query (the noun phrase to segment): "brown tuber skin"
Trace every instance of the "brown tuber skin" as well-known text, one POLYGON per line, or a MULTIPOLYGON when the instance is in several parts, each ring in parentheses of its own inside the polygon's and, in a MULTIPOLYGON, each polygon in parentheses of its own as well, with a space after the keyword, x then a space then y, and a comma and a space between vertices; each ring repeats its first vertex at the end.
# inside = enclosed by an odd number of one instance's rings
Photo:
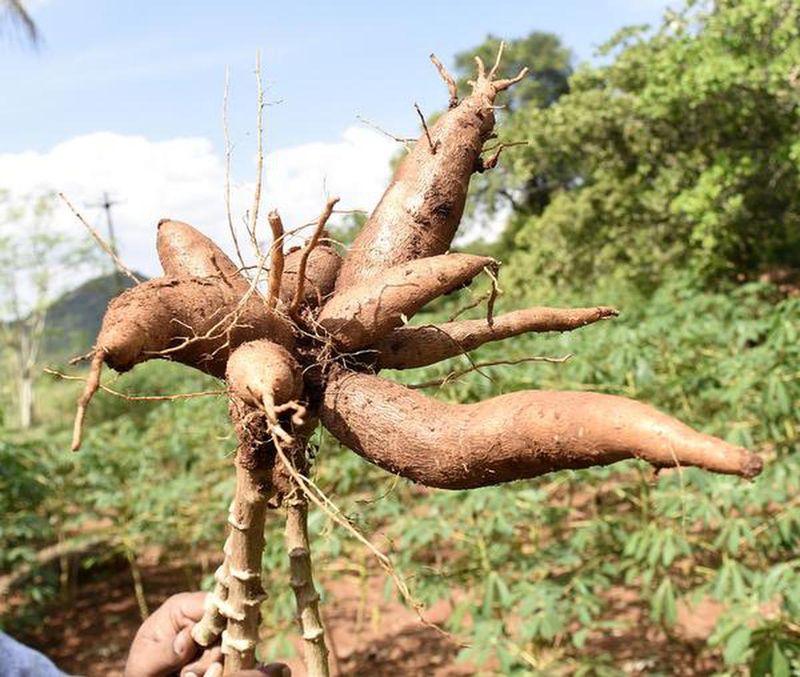
POLYGON ((376 376, 341 372, 329 382, 321 412, 322 422, 343 444, 386 470, 425 485, 445 489, 470 489, 539 476, 556 470, 605 465, 629 458, 643 458, 658 467, 697 466, 717 472, 751 478, 761 471, 761 461, 746 450, 698 432, 648 406, 626 398, 593 393, 533 391, 511 393, 474 404, 463 405, 443 403, 376 376))
POLYGON ((158 223, 156 245, 160 261, 166 277, 220 277, 227 283, 243 293, 248 289, 249 283, 240 273, 238 268, 228 256, 209 238, 189 224, 169 219, 163 219, 158 223))
POLYGON ((568 309, 537 307, 515 311, 494 317, 490 325, 488 319, 455 321, 441 324, 402 327, 394 330, 374 347, 378 353, 377 368, 406 369, 427 366, 473 350, 486 343, 496 341, 530 332, 560 332, 573 330, 601 320, 618 316, 618 311, 612 307, 600 306, 592 308, 580 308, 568 309))
POLYGON ((170 359, 192 366, 217 377, 223 377, 230 351, 242 343, 264 337, 290 347, 295 340, 282 321, 276 321, 275 316, 264 312, 263 300, 253 296, 239 307, 242 297, 217 278, 156 278, 124 292, 110 303, 96 342, 96 349, 104 352, 106 364, 123 373, 142 361, 154 358, 170 359))
POLYGON ((320 312, 317 322, 332 339, 339 349, 346 351, 354 351, 371 345, 402 324, 431 300, 466 285, 485 268, 496 268, 496 263, 492 258, 463 254, 450 254, 410 261, 386 270, 379 281, 369 281, 338 292, 327 302, 320 312))
POLYGON ((303 387, 301 370, 293 356, 285 347, 268 340, 258 340, 242 344, 231 355, 227 365, 226 378, 231 396, 239 399, 251 407, 264 408, 268 417, 275 423, 275 407, 301 398, 303 387))
MULTIPOLYGON (((495 95, 518 80, 493 80, 494 71, 487 77, 481 71, 471 94, 449 111, 441 116, 429 130, 433 148, 424 134, 400 163, 387 190, 354 241, 344 261, 337 283, 337 289, 347 289, 358 283, 374 278, 386 269, 413 260, 445 253, 449 248, 463 213, 471 174, 481 168, 480 155, 484 143, 492 133, 495 123, 493 108, 495 95)), ((517 78, 524 77, 525 70, 517 78)))
POLYGON ((159 225, 157 248, 167 277, 142 284, 111 301, 96 343, 92 367, 78 407, 73 445, 77 449, 85 408, 98 386, 103 362, 120 372, 152 357, 179 361, 227 381, 231 416, 238 438, 236 491, 229 518, 230 533, 212 601, 192 634, 203 647, 222 639, 226 674, 254 666, 261 598, 260 569, 267 500, 286 497, 292 579, 310 676, 328 675, 326 646, 311 571, 306 524, 306 502, 307 442, 318 420, 346 445, 376 465, 422 484, 447 489, 468 489, 539 476, 546 473, 640 458, 658 467, 693 466, 752 479, 761 469, 760 459, 741 448, 696 431, 646 405, 622 397, 578 392, 522 391, 467 405, 444 403, 366 372, 382 368, 404 369, 433 364, 491 342, 528 332, 569 331, 616 315, 614 308, 529 308, 481 320, 453 321, 437 325, 401 326, 427 303, 468 283, 484 269, 496 273, 498 263, 487 257, 447 253, 463 212, 471 173, 492 168, 500 155, 482 161, 483 144, 492 134, 494 96, 526 75, 503 81, 495 78, 501 55, 487 74, 481 60, 471 94, 459 102, 456 82, 434 56, 433 61, 448 85, 451 109, 423 134, 399 166, 388 189, 344 259, 320 242, 337 199, 329 199, 305 248, 283 256, 284 227, 276 210, 267 219, 273 234, 267 299, 263 299, 216 244, 187 224, 166 220, 159 225))
POLYGON ((253 295, 246 297, 218 277, 196 278, 167 278, 150 280, 124 292, 110 302, 95 344, 91 373, 78 407, 73 434, 72 450, 80 449, 82 426, 87 405, 98 386, 102 364, 106 363, 118 372, 126 372, 137 364, 153 358, 169 359, 191 366, 217 377, 224 375, 229 353, 242 343, 267 336, 281 344, 291 348, 294 344, 294 336, 283 318, 275 314, 265 314, 263 300, 253 295))
MULTIPOLYGON (((342 258, 334 248, 321 244, 313 249, 309 256, 306 268, 302 302, 306 307, 316 308, 326 301, 333 291, 342 262, 342 258)), ((294 299, 298 284, 298 269, 300 262, 302 250, 298 248, 289 252, 285 256, 280 295, 281 301, 288 306, 294 299)))

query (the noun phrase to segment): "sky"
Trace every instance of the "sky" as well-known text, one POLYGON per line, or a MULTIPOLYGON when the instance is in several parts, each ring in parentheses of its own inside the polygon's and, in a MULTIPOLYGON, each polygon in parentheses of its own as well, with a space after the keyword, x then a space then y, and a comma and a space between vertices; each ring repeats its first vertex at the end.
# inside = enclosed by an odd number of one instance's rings
MULTIPOLYGON (((102 213, 91 206, 105 190, 118 202, 113 212, 122 257, 128 265, 151 276, 159 273, 154 244, 156 222, 165 216, 193 223, 229 250, 224 198, 225 164, 221 114, 226 68, 229 72, 229 127, 232 144, 232 205, 237 224, 250 203, 255 169, 255 56, 260 50, 267 105, 264 110, 265 186, 263 209, 278 207, 288 228, 309 221, 320 211, 327 195, 340 195, 342 209, 372 209, 389 180, 388 163, 398 144, 358 120, 363 117, 398 136, 414 136, 419 131, 414 102, 428 113, 446 105, 446 90, 427 57, 433 51, 448 65, 454 54, 481 43, 489 32, 511 40, 535 30, 555 32, 572 51, 576 62, 592 60, 595 48, 625 24, 657 23, 667 4, 664 0, 530 0, 350 1, 288 0, 237 1, 31 0, 27 3, 44 39, 37 49, 26 46, 4 21, 0 38, 0 187, 19 197, 45 190, 64 191, 94 225, 102 225, 102 213)), ((56 212, 57 227, 77 231, 82 227, 62 208, 56 212)))

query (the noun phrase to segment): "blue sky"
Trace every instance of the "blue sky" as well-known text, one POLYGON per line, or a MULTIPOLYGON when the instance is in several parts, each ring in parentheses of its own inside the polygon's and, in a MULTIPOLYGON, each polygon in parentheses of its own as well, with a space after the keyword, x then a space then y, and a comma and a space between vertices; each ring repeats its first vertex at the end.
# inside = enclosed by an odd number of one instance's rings
POLYGON ((30 0, 31 11, 43 34, 43 45, 36 51, 9 40, 0 41, 3 104, 0 108, 0 186, 21 192, 48 187, 67 190, 83 205, 104 189, 127 201, 118 211, 123 249, 135 265, 154 273, 150 224, 164 214, 187 220, 207 217, 212 234, 220 232, 222 140, 220 114, 225 68, 231 68, 230 127, 234 145, 234 188, 246 193, 252 173, 255 93, 252 70, 256 49, 261 49, 267 100, 282 101, 265 110, 268 198, 297 220, 317 213, 325 189, 343 193, 343 203, 370 209, 387 178, 384 163, 394 150, 391 143, 357 122, 359 114, 400 135, 416 134, 415 100, 427 112, 443 107, 447 95, 427 56, 433 50, 447 64, 455 53, 480 43, 488 32, 512 39, 537 29, 557 33, 580 61, 591 58, 595 47, 624 25, 657 22, 667 3, 662 0, 569 0, 541 2, 519 0, 406 2, 232 1, 30 0))
POLYGON ((73 135, 101 130, 165 139, 180 136, 202 136, 220 141, 219 111, 225 67, 232 69, 231 129, 251 128, 252 66, 256 50, 261 48, 264 77, 270 84, 269 98, 283 101, 268 111, 272 147, 334 139, 360 113, 386 127, 407 130, 414 127, 414 100, 429 110, 441 106, 444 92, 426 56, 433 50, 444 60, 478 43, 490 32, 513 39, 535 29, 556 32, 581 60, 591 58, 594 48, 624 24, 657 21, 665 3, 651 0, 474 1, 326 2, 303 0, 280 2, 230 1, 154 2, 122 0, 52 0, 33 4, 32 10, 45 39, 39 52, 4 44, 0 70, 5 102, 0 110, 0 147, 4 152, 46 148, 73 135))

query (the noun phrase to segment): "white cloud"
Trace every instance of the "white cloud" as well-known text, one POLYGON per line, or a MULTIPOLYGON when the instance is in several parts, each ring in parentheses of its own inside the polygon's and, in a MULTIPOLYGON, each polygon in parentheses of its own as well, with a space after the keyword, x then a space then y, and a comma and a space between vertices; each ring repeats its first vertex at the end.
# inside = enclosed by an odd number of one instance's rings
MULTIPOLYGON (((28 152, 0 155, 0 188, 22 195, 45 190, 63 191, 93 224, 103 225, 100 213, 85 206, 97 201, 104 190, 122 202, 112 210, 122 257, 130 267, 152 276, 159 273, 155 247, 156 224, 160 218, 169 217, 192 223, 230 252, 231 248, 223 197, 224 163, 209 140, 202 138, 182 138, 160 141, 108 132, 99 132, 68 139, 44 153, 28 152)), ((266 157, 262 215, 271 207, 278 207, 288 230, 315 217, 325 202, 325 193, 342 197, 341 208, 373 208, 389 180, 389 160, 396 148, 394 143, 370 130, 352 127, 346 129, 338 141, 310 143, 271 152, 266 157)), ((237 226, 252 200, 253 181, 236 182, 234 177, 232 192, 234 221, 237 226)), ((63 206, 58 213, 58 226, 78 230, 83 228, 63 206)))

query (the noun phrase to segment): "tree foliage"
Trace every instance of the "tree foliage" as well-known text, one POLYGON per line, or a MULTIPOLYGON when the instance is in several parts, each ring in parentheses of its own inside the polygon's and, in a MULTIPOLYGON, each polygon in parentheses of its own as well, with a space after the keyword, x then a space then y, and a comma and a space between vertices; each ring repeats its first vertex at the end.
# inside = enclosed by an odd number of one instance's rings
POLYGON ((44 194, 21 197, 0 193, 0 373, 6 375, 6 381, 14 384, 12 398, 17 406, 19 424, 23 427, 30 426, 32 415, 32 388, 35 367, 39 362, 45 332, 48 309, 56 293, 63 290, 66 271, 84 273, 90 270, 96 254, 86 241, 66 235, 54 226, 52 195, 44 194))
POLYGON ((610 275, 632 279, 645 288, 654 288, 670 268, 687 267, 701 280, 710 281, 743 275, 751 277, 769 267, 800 263, 800 202, 797 187, 800 176, 800 107, 800 5, 793 0, 722 0, 713 4, 693 2, 681 13, 668 12, 655 33, 639 27, 621 31, 601 49, 605 64, 580 68, 570 80, 570 92, 551 107, 525 106, 512 116, 503 138, 529 140, 529 145, 515 151, 513 173, 522 188, 533 174, 546 176, 553 198, 541 214, 531 208, 514 216, 512 226, 521 253, 518 268, 563 281, 610 275))

